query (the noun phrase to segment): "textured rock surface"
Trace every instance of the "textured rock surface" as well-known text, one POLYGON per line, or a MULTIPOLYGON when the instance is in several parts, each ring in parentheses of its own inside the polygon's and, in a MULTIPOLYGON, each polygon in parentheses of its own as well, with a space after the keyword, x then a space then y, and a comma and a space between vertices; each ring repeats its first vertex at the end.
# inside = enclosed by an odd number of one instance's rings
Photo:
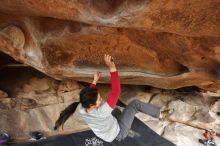
MULTIPOLYGON (((53 126, 61 111, 71 103, 79 100, 79 92, 86 83, 79 83, 73 80, 57 81, 33 70, 34 69, 26 68, 16 67, 16 71, 11 67, 0 72, 0 84, 1 93, 0 104, 0 131, 7 131, 17 141, 25 141, 30 138, 30 131, 40 130, 48 136, 71 133, 88 129, 88 125, 81 119, 77 110, 70 119, 68 119, 63 128, 56 131, 53 130, 53 126)), ((178 145, 184 145, 192 143, 199 146, 198 138, 202 138, 202 131, 196 128, 212 128, 219 132, 220 121, 220 117, 216 114, 219 110, 219 103, 220 97, 205 97, 196 92, 189 93, 181 92, 177 90, 163 90, 144 86, 126 85, 122 85, 122 91, 120 99, 127 104, 132 100, 137 98, 144 102, 153 104, 161 107, 164 109, 173 108, 174 112, 169 115, 162 121, 141 113, 136 114, 136 116, 160 135, 161 135, 178 145), (194 133, 190 133, 190 129, 194 133)), ((105 98, 108 94, 112 86, 105 84, 97 84, 102 97, 105 98)))
POLYGON ((39 130, 37 131, 41 131, 46 134, 45 135, 49 136, 53 135, 71 133, 88 129, 88 125, 81 119, 78 112, 75 112, 75 114, 69 118, 64 127, 63 130, 61 128, 58 132, 53 130, 54 124, 57 119, 58 118, 61 111, 63 109, 68 106, 71 102, 66 102, 68 103, 62 103, 31 109, 25 111, 21 110, 12 109, 8 110, 4 110, 0 109, 1 118, 0 121, 0 127, 1 131, 7 131, 13 138, 16 141, 22 140, 26 141, 31 138, 29 132, 39 130))
MULTIPOLYGON (((209 1, 199 0, 101 0, 17 0, 1 0, 0 11, 0 52, 0 79, 0 130, 6 130, 16 139, 29 139, 29 131, 40 130, 49 135, 61 134, 85 130, 88 126, 80 118, 77 112, 68 120, 64 127, 64 131, 53 131, 53 125, 59 114, 68 104, 79 99, 79 91, 84 86, 75 81, 83 81, 90 82, 96 69, 102 72, 100 82, 109 84, 109 73, 103 62, 103 55, 107 53, 113 55, 121 76, 121 83, 126 84, 151 85, 157 88, 151 88, 136 86, 123 86, 121 98, 126 104, 137 98, 145 102, 160 106, 163 109, 170 108, 175 110, 165 120, 161 121, 140 113, 136 115, 139 118, 159 134, 180 146, 191 145, 199 146, 198 138, 202 138, 201 131, 196 128, 212 128, 220 132, 220 118, 217 114, 220 110, 220 28, 220 0, 214 0, 209 1), (212 91, 201 94, 192 92, 188 94, 174 90, 162 90, 158 88, 169 89, 174 89, 188 86, 196 86, 202 89, 212 91), (19 72, 14 64, 19 62, 31 66, 51 77, 38 73, 34 73, 28 69, 19 72), (17 69, 7 72, 7 65, 12 65, 17 69), (219 93, 211 93, 217 90, 219 93)), ((110 85, 98 85, 104 98, 110 89, 110 85)))
POLYGON ((120 71, 122 77, 121 82, 127 84, 143 84, 166 89, 172 89, 187 86, 197 86, 203 89, 213 91, 218 91, 220 87, 219 75, 220 71, 220 19, 220 4, 219 0, 206 1, 202 0, 126 0, 104 0, 101 2, 97 0, 70 1, 64 0, 31 0, 27 1, 19 0, 10 1, 6 0, 2 0, 0 7, 0 50, 5 53, 11 56, 18 61, 31 66, 43 72, 56 79, 61 79, 72 78, 79 81, 89 81, 97 68, 104 73, 101 82, 109 83, 108 74, 102 60, 103 55, 106 53, 113 55, 120 71))
MULTIPOLYGON (((203 135, 201 134, 205 131, 188 126, 178 123, 172 123, 165 128, 163 136, 164 137, 168 139, 174 143, 178 146, 184 146, 188 145, 197 146, 201 146, 203 145, 198 142, 198 139, 204 139, 203 135)), ((215 141, 217 145, 220 143, 220 138, 216 138, 215 141)))

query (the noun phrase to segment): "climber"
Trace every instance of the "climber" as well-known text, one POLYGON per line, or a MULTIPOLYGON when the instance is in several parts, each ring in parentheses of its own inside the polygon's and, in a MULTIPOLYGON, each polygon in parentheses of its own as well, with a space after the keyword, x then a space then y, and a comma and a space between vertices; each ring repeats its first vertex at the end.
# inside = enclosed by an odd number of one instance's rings
POLYGON ((212 129, 206 129, 204 133, 203 132, 203 137, 204 135, 205 139, 199 139, 199 142, 207 146, 212 145, 213 146, 217 146, 214 139, 216 135, 216 132, 212 129))
POLYGON ((104 58, 105 64, 109 67, 111 78, 111 85, 112 89, 105 103, 101 96, 96 87, 96 85, 100 77, 100 73, 94 73, 94 79, 91 85, 81 90, 80 95, 80 102, 73 103, 61 112, 60 116, 56 122, 54 128, 55 130, 61 126, 63 126, 65 122, 74 112, 78 103, 80 103, 79 108, 80 114, 95 134, 97 136, 107 142, 111 142, 114 140, 122 141, 128 134, 129 129, 130 129, 136 113, 139 111, 154 117, 159 118, 161 115, 160 108, 156 106, 150 104, 144 103, 138 100, 134 100, 128 104, 120 115, 117 120, 112 114, 112 112, 115 107, 117 102, 120 95, 120 83, 119 74, 113 61, 112 57, 109 55, 105 55, 104 58))

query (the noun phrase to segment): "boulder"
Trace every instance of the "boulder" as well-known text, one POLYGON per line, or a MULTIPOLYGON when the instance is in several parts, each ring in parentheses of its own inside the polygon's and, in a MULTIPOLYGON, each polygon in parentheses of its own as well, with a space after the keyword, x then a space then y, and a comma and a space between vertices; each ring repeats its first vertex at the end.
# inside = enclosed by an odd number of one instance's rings
POLYGON ((165 89, 173 89, 191 86, 196 86, 207 91, 220 92, 219 70, 220 66, 219 60, 220 56, 219 49, 220 45, 219 4, 219 0, 205 1, 201 0, 187 1, 163 0, 159 1, 141 0, 136 1, 132 0, 103 0, 101 3, 96 0, 88 1, 66 1, 62 0, 50 1, 42 1, 34 0, 26 1, 18 0, 11 2, 12 1, 2 0, 0 8, 0 50, 20 62, 33 67, 46 74, 58 80, 72 79, 87 82, 91 81, 93 74, 97 69, 104 74, 99 82, 105 83, 109 83, 108 76, 109 78, 108 69, 104 66, 103 57, 106 53, 110 54, 115 58, 115 62, 121 75, 121 82, 125 84, 148 85, 165 89))

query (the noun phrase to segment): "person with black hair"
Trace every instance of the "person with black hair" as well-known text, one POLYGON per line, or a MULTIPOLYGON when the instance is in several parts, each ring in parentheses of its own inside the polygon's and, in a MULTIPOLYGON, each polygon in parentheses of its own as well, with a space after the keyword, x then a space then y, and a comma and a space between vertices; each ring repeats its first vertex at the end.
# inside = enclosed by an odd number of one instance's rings
POLYGON ((61 112, 60 116, 56 122, 54 129, 58 128, 65 123, 65 122, 74 112, 78 104, 79 103, 79 110, 80 114, 95 134, 97 136, 103 140, 107 142, 111 142, 114 140, 122 141, 127 136, 133 122, 135 115, 139 111, 154 117, 159 118, 161 114, 160 113, 160 108, 156 106, 136 100, 131 101, 125 108, 118 118, 114 117, 112 114, 117 102, 120 95, 121 88, 120 87, 120 81, 119 74, 113 61, 113 58, 109 55, 105 55, 104 58, 105 64, 109 67, 111 78, 111 86, 112 90, 108 96, 106 101, 103 101, 101 96, 98 91, 96 85, 100 77, 100 75, 98 72, 94 74, 94 79, 91 85, 81 90, 80 95, 80 102, 77 103, 73 103, 61 112))

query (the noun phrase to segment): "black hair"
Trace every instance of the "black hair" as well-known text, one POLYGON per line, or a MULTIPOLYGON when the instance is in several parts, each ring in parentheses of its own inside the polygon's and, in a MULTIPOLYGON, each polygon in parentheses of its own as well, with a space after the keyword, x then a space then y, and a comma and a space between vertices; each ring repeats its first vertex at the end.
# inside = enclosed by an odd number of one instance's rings
POLYGON ((87 108, 88 108, 93 105, 95 105, 98 97, 97 98, 98 92, 97 88, 93 88, 87 87, 83 89, 82 89, 80 93, 80 102, 82 105, 82 107, 87 108))
POLYGON ((80 102, 75 102, 71 104, 67 107, 61 112, 59 117, 55 124, 54 130, 57 130, 62 124, 62 129, 63 127, 63 126, 66 121, 75 111, 79 103, 81 103, 83 108, 89 108, 91 106, 96 104, 98 92, 97 88, 93 88, 87 87, 83 89, 80 92, 80 102))

